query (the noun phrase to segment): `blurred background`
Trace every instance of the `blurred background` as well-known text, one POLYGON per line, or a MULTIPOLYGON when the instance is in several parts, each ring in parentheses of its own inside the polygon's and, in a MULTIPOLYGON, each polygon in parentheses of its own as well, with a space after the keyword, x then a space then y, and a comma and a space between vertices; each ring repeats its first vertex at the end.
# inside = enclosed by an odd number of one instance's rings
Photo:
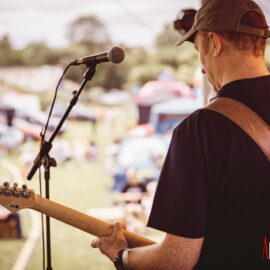
MULTIPOLYGON (((46 122, 57 83, 68 63, 77 58, 110 50, 114 46, 122 47, 126 53, 126 59, 120 64, 103 63, 98 66, 95 77, 86 86, 78 102, 56 138, 50 154, 57 162, 57 167, 51 169, 50 191, 52 200, 85 213, 110 222, 121 220, 127 229, 157 241, 162 239, 163 233, 148 229, 146 225, 159 175, 170 141, 173 128, 191 113, 205 104, 213 93, 201 74, 198 56, 192 45, 188 43, 175 48, 176 40, 187 30, 177 27, 187 13, 194 17, 193 10, 200 6, 201 0, 147 0, 102 0, 98 1, 84 0, 46 0, 15 0, 0 2, 0 182, 25 184, 39 193, 38 171, 30 183, 25 178, 40 148, 40 133, 46 122)), ((27 209, 13 215, 0 205, 0 270, 42 269, 41 217, 39 213, 27 209)), ((92 236, 68 225, 52 219, 51 224, 52 250, 52 265, 54 269, 114 269, 110 261, 90 247, 92 236)), ((61 83, 49 126, 47 139, 52 133, 72 98, 73 91, 79 89, 86 66, 70 67, 61 83)), ((265 0, 258 1, 269 18, 270 4, 265 0)), ((266 52, 266 63, 270 67, 269 43, 266 52)), ((44 191, 44 180, 40 180, 44 191)))

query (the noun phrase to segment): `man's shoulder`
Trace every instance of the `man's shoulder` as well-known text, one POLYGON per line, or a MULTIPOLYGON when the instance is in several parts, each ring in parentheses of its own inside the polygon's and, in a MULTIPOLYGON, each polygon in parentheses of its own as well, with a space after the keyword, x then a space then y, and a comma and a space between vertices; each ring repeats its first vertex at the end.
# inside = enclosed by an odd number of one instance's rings
POLYGON ((205 108, 202 108, 195 111, 184 120, 177 126, 176 127, 174 131, 176 133, 185 131, 189 132, 195 132, 204 131, 207 129, 223 126, 225 122, 229 122, 228 121, 225 117, 218 113, 209 110, 205 108))

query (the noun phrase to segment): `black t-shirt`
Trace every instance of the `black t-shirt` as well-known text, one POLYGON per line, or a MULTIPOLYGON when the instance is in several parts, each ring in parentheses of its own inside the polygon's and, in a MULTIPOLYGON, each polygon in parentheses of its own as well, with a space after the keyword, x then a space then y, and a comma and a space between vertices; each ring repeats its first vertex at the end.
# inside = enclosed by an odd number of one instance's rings
MULTIPOLYGON (((270 238, 270 163, 256 144, 242 129, 222 115, 205 109, 199 109, 175 128, 170 146, 160 177, 150 217, 147 225, 174 235, 190 238, 205 238, 200 257, 196 269, 236 270, 245 269, 270 269, 270 261, 263 261, 264 237, 270 238)), ((252 79, 245 79, 232 82, 226 85, 219 91, 217 96, 233 98, 243 103, 252 109, 270 125, 270 76, 265 76, 252 79)))

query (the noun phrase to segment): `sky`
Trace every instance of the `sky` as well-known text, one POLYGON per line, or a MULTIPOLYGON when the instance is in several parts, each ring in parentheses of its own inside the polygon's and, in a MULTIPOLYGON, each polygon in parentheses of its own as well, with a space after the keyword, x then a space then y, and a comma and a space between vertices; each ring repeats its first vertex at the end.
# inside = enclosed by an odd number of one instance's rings
POLYGON ((60 47, 66 44, 66 33, 70 22, 82 15, 94 15, 98 17, 105 23, 113 41, 116 43, 124 43, 130 46, 139 46, 151 47, 155 36, 161 31, 162 27, 165 23, 172 22, 176 17, 178 11, 183 7, 198 7, 201 0, 166 0, 168 1, 160 0, 0 0, 0 36, 7 33, 16 47, 22 47, 30 41, 45 40, 49 45, 60 47))
MULTIPOLYGON (((176 17, 179 10, 183 8, 198 8, 202 0, 0 0, 0 36, 8 34, 13 44, 18 48, 22 47, 32 41, 46 41, 50 46, 57 47, 62 47, 67 44, 66 33, 69 25, 73 20, 82 15, 94 15, 104 22, 115 45, 123 43, 129 46, 143 46, 147 48, 151 47, 156 36, 162 29, 165 23, 171 23, 176 17)), ((262 6, 263 10, 270 15, 270 5, 269 0, 257 0, 262 6)))

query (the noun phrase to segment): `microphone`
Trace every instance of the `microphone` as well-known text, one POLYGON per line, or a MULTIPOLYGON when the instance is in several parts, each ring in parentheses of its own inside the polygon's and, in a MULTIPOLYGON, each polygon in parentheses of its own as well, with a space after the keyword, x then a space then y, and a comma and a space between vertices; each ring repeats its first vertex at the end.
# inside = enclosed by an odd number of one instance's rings
POLYGON ((81 58, 79 58, 70 63, 72 64, 70 65, 76 65, 87 64, 85 65, 98 64, 104 62, 111 62, 115 64, 121 63, 124 59, 125 58, 125 54, 124 50, 118 47, 114 47, 109 51, 101 53, 94 55, 88 56, 81 58))

